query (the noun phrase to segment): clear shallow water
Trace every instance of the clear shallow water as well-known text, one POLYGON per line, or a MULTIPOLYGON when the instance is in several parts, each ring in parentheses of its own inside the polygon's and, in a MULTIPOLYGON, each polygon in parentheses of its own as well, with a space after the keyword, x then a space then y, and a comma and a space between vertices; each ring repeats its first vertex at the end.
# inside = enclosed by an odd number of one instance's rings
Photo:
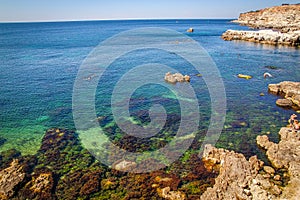
MULTIPOLYGON (((219 141, 218 146, 233 149, 251 155, 258 152, 255 143, 255 137, 261 133, 271 132, 271 137, 276 139, 279 128, 285 125, 288 117, 293 112, 276 107, 275 102, 277 97, 267 94, 267 85, 285 80, 299 81, 300 73, 299 67, 300 55, 300 49, 254 44, 246 42, 224 42, 220 37, 223 32, 228 29, 248 29, 231 23, 227 20, 145 20, 143 21, 113 21, 45 23, 0 24, 0 136, 6 139, 5 143, 0 146, 0 151, 15 148, 26 154, 34 153, 38 149, 45 130, 52 127, 74 128, 72 116, 72 91, 77 72, 82 62, 87 56, 99 43, 112 36, 123 31, 136 28, 151 27, 158 27, 169 28, 188 35, 202 45, 212 57, 221 73, 225 85, 228 109, 224 129, 219 141), (239 73, 250 74, 255 78, 249 80, 239 79, 235 76, 239 73), (275 78, 265 80, 262 75, 265 72, 270 72, 275 78), (188 27, 193 27, 196 31, 191 34, 185 33, 188 27), (266 65, 278 66, 278 70, 265 69, 266 65), (262 97, 259 95, 262 91, 266 95, 262 97)), ((127 56, 130 60, 122 59, 112 65, 107 73, 114 75, 104 80, 105 84, 99 85, 97 92, 96 107, 98 116, 106 116, 110 114, 110 95, 114 85, 123 72, 129 70, 137 64, 145 63, 150 60, 157 60, 163 63, 170 63, 181 72, 192 76, 191 83, 195 88, 199 102, 201 114, 200 129, 205 131, 209 120, 210 112, 210 101, 207 89, 203 80, 195 76, 196 72, 183 61, 176 59, 173 55, 155 51, 145 52, 141 51, 127 56)), ((170 112, 179 112, 173 95, 161 88, 150 89, 146 87, 136 92, 132 106, 132 111, 146 110, 149 106, 149 99, 154 99, 158 102, 163 102, 168 107, 170 112)))

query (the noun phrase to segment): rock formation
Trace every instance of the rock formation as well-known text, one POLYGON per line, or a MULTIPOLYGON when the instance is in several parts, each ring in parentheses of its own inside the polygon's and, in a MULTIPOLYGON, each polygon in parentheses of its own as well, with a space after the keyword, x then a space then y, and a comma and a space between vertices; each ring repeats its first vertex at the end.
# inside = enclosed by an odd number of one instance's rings
POLYGON ((179 73, 172 74, 169 72, 167 73, 166 73, 164 78, 165 80, 166 81, 170 83, 174 84, 178 82, 190 82, 190 76, 186 75, 185 76, 179 73))
POLYGON ((300 136, 298 132, 293 130, 289 128, 282 128, 279 133, 281 138, 281 140, 278 144, 270 142, 267 136, 261 136, 257 137, 257 141, 258 145, 267 150, 266 154, 274 167, 278 170, 284 169, 288 171, 284 175, 289 177, 290 179, 287 185, 283 189, 280 199, 298 199, 300 196, 300 148, 299 150, 300 142, 300 136))
POLYGON ((292 102, 292 107, 294 103, 294 105, 299 108, 300 106, 300 82, 297 82, 285 81, 278 84, 269 84, 268 88, 270 93, 272 93, 276 95, 280 95, 285 97, 284 98, 292 102))
POLYGON ((239 19, 234 21, 234 22, 257 29, 270 29, 277 30, 283 33, 300 30, 300 4, 295 4, 297 5, 285 5, 262 9, 257 11, 253 11, 240 14, 239 19))
POLYGON ((286 33, 282 33, 278 31, 269 30, 249 31, 228 30, 222 35, 222 39, 230 41, 233 40, 242 40, 246 41, 259 43, 276 45, 278 44, 282 45, 299 46, 300 44, 300 31, 290 32, 286 33))
POLYGON ((0 171, 0 199, 4 199, 2 200, 9 199, 14 195, 14 191, 15 187, 23 181, 25 177, 25 172, 23 171, 23 167, 20 165, 19 164, 18 160, 13 160, 10 166, 7 168, 0 171))
POLYGON ((247 200, 254 199, 297 199, 300 195, 300 148, 300 137, 298 133, 288 128, 282 128, 280 131, 281 141, 277 144, 270 142, 267 136, 257 136, 257 143, 260 147, 264 148, 269 159, 273 166, 264 166, 264 163, 255 156, 251 157, 248 161, 242 154, 240 154, 222 149, 218 149, 210 145, 206 145, 203 155, 203 160, 206 164, 207 169, 219 171, 219 175, 214 182, 216 182, 213 188, 208 188, 206 192, 201 196, 201 199, 226 199, 243 199, 247 200), (282 182, 285 177, 289 177, 289 181, 285 183, 282 182), (277 171, 285 171, 283 177, 277 171))
POLYGON ((229 30, 225 32, 221 37, 225 40, 242 40, 276 45, 279 44, 283 45, 300 46, 300 4, 296 5, 287 5, 277 6, 256 11, 249 12, 240 14, 238 20, 234 20, 234 22, 256 29, 268 29, 270 30, 250 31, 239 31, 229 30))

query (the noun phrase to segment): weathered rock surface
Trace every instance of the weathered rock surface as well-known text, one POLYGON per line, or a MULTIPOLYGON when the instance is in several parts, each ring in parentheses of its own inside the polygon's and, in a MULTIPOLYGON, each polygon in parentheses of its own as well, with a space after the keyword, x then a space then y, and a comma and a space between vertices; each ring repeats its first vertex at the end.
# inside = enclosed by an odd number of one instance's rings
POLYGON ((14 195, 14 191, 15 187, 23 181, 25 177, 25 173, 22 166, 20 165, 19 164, 18 160, 13 160, 13 163, 12 161, 11 166, 5 169, 0 172, 0 199, 4 199, 2 200, 8 199, 14 195))
POLYGON ((157 189, 158 192, 160 197, 161 197, 168 200, 184 200, 186 199, 185 194, 179 191, 171 191, 170 187, 168 187, 161 189, 157 189))
POLYGON ((295 4, 297 5, 285 5, 262 9, 257 11, 253 11, 240 14, 239 19, 234 21, 234 22, 257 29, 262 28, 277 30, 284 33, 285 32, 295 31, 300 30, 300 4, 295 4))
POLYGON ((263 148, 267 150, 266 154, 274 167, 277 169, 288 169, 288 175, 290 176, 290 180, 287 185, 283 189, 282 196, 281 194, 280 199, 298 199, 300 196, 300 141, 300 137, 299 133, 288 128, 282 128, 279 133, 282 140, 277 144, 269 141, 266 136, 261 136, 257 137, 257 143, 263 148))
POLYGON ((277 6, 256 11, 249 12, 240 14, 239 18, 233 22, 235 22, 256 29, 268 29, 270 30, 250 31, 237 31, 229 30, 224 33, 222 37, 225 40, 242 40, 276 45, 279 44, 283 45, 300 46, 300 4, 296 5, 287 5, 277 6))
POLYGON ((287 33, 282 33, 278 31, 269 30, 249 31, 229 30, 228 30, 222 35, 222 39, 230 41, 235 40, 240 40, 259 43, 276 45, 280 44, 281 45, 300 46, 300 31, 289 32, 287 33))
POLYGON ((285 81, 278 84, 269 84, 268 88, 270 93, 272 93, 276 95, 279 95, 284 96, 285 99, 292 101, 292 103, 298 107, 300 107, 300 82, 297 82, 285 81))
POLYGON ((290 107, 294 104, 293 103, 291 100, 287 99, 279 99, 276 101, 276 105, 277 105, 281 107, 290 107))
POLYGON ((240 154, 222 149, 218 149, 210 145, 206 145, 203 155, 203 160, 206 164, 207 169, 219 171, 219 175, 214 182, 216 182, 213 188, 208 188, 206 192, 201 197, 201 199, 222 199, 226 200, 237 199, 253 200, 268 199, 298 199, 300 195, 300 136, 297 132, 287 128, 282 128, 279 133, 281 137, 281 140, 278 144, 271 142, 267 136, 257 136, 257 143, 260 147, 264 148, 269 159, 273 166, 264 166, 263 162, 259 160, 254 156, 248 160, 241 154, 240 154), (283 186, 280 175, 275 173, 279 170, 283 170, 287 171, 285 176, 289 176, 289 181, 286 186, 283 186))
POLYGON ((173 83, 174 84, 178 82, 189 82, 190 80, 190 76, 186 75, 185 76, 179 73, 172 74, 169 72, 167 73, 166 73, 164 78, 165 80, 166 81, 170 83, 173 83))

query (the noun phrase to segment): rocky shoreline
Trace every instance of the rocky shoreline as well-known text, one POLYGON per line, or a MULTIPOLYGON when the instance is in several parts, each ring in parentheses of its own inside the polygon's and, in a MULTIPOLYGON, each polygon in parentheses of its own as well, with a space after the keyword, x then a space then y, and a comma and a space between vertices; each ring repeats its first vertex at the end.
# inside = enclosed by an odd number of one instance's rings
POLYGON ((278 105, 284 107, 291 107, 295 109, 296 110, 300 110, 300 82, 298 82, 285 81, 277 84, 269 84, 268 88, 269 92, 275 95, 278 95, 283 97, 285 99, 278 99, 276 103, 278 105))
POLYGON ((277 6, 256 11, 249 12, 240 14, 238 20, 234 20, 233 22, 255 29, 263 29, 265 30, 247 31, 229 30, 225 32, 222 36, 223 39, 228 41, 235 40, 241 40, 260 43, 266 44, 279 45, 300 46, 300 3, 295 5, 287 5, 277 6))
POLYGON ((257 136, 257 144, 265 150, 271 164, 267 165, 256 156, 252 156, 247 160, 244 155, 223 149, 219 149, 207 144, 203 153, 202 161, 197 155, 192 156, 184 166, 176 162, 169 172, 162 170, 144 174, 125 173, 107 167, 98 162, 81 146, 76 133, 62 129, 51 129, 46 132, 40 149, 37 155, 29 156, 22 156, 15 150, 1 153, 0 174, 0 199, 111 199, 148 199, 152 197, 156 199, 182 200, 187 199, 216 199, 231 199, 297 199, 300 195, 300 134, 290 128, 282 128, 279 133, 281 139, 278 144, 271 142, 267 135, 257 136))
POLYGON ((266 154, 273 166, 267 166, 255 156, 252 157, 248 160, 241 154, 230 151, 215 148, 210 145, 206 146, 203 156, 203 160, 204 160, 208 169, 219 171, 219 176, 215 179, 216 183, 212 188, 208 188, 205 193, 201 196, 201 199, 210 199, 214 200, 221 199, 271 199, 298 199, 300 196, 300 141, 300 134, 289 128, 282 128, 279 133, 281 139, 278 144, 269 141, 268 136, 257 136, 257 144, 262 148, 266 150, 266 154))

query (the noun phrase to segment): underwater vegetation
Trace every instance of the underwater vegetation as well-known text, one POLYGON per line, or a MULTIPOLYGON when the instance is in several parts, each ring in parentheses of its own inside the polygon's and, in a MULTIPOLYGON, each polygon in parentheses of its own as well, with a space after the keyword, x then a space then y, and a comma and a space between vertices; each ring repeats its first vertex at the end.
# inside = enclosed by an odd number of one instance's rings
MULTIPOLYGON (((39 151, 34 155, 21 156, 21 153, 14 149, 0 153, 0 173, 9 172, 9 176, 6 176, 6 179, 0 178, 1 185, 10 189, 8 193, 0 187, 0 193, 1 199, 98 199, 163 199, 161 192, 166 188, 170 188, 171 191, 177 191, 184 195, 189 199, 196 199, 210 186, 214 185, 214 179, 217 174, 209 172, 206 170, 197 151, 192 149, 199 146, 197 141, 193 143, 189 151, 184 154, 180 159, 171 165, 160 170, 140 174, 117 171, 98 162, 81 144, 76 132, 65 129, 53 128, 46 131, 39 151), (18 179, 13 175, 23 177, 18 179)), ((158 148, 164 143, 156 142, 142 146, 141 142, 137 141, 137 146, 127 146, 127 148, 134 151, 139 148, 148 149, 158 148)), ((131 145, 133 139, 125 135, 119 139, 113 138, 115 143, 124 147, 127 140, 131 145)), ((147 165, 152 160, 148 160, 140 165, 147 165)))

